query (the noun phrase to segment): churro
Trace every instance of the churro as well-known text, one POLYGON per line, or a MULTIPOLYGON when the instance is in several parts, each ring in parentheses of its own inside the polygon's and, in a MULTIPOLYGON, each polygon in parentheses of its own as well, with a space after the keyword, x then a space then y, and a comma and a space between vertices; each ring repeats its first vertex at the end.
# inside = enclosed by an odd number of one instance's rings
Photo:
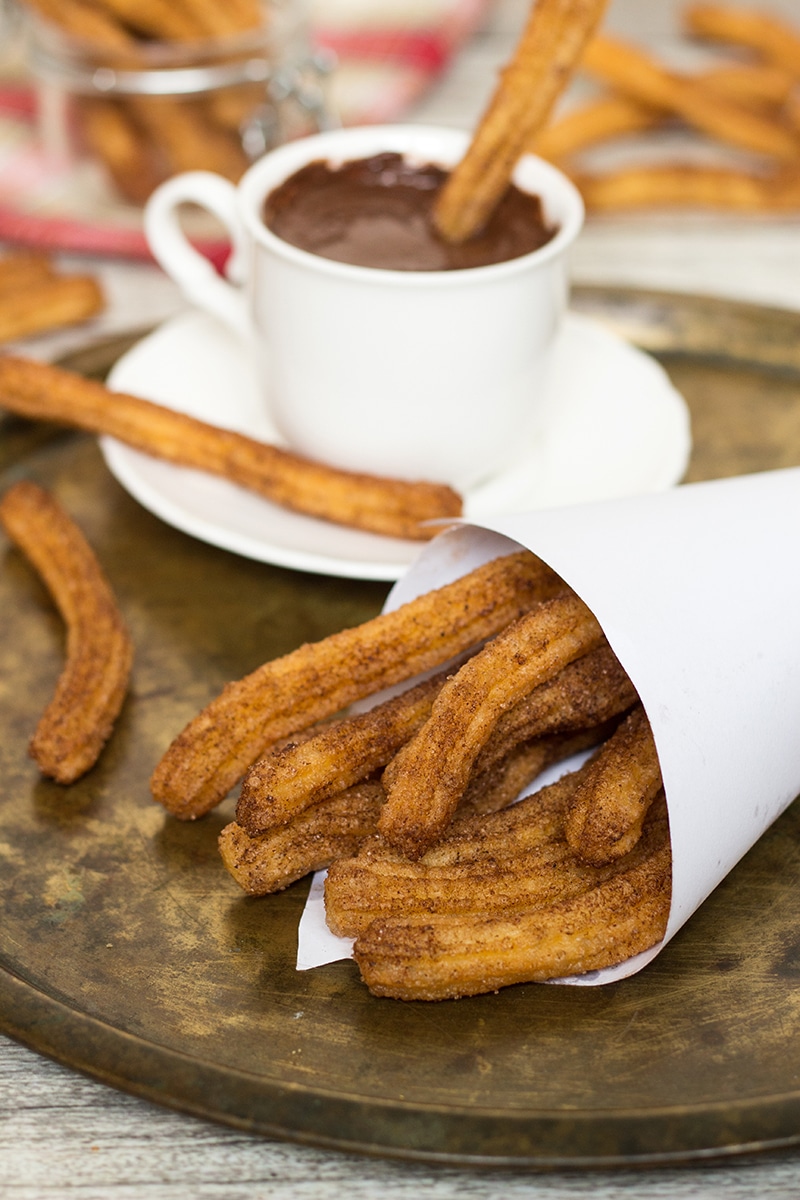
POLYGON ((715 95, 701 84, 670 72, 639 48, 615 39, 597 36, 587 47, 582 59, 582 67, 598 79, 637 100, 679 115, 692 126, 728 144, 772 158, 781 163, 796 162, 800 153, 800 143, 791 130, 719 95, 715 95))
POLYGON ((797 172, 759 173, 738 169, 679 163, 633 166, 603 173, 576 173, 574 180, 582 194, 588 210, 598 212, 650 208, 699 208, 746 213, 772 212, 776 213, 793 211, 800 207, 800 176, 797 172))
MULTIPOLYGON (((642 133, 660 126, 669 115, 669 111, 631 96, 612 94, 601 96, 571 109, 549 125, 537 136, 531 147, 534 152, 554 162, 568 158, 611 139, 642 133)), ((697 76, 696 83, 709 91, 732 100, 744 107, 773 113, 790 100, 793 78, 788 72, 762 64, 734 63, 716 67, 697 76)))
POLYGON ((97 280, 91 275, 70 275, 53 273, 13 289, 9 288, 0 290, 0 344, 84 322, 99 314, 105 306, 103 292, 97 280))
POLYGON ((302 811, 368 778, 385 765, 421 726, 446 678, 446 674, 441 673, 364 712, 332 723, 312 736, 277 748, 254 764, 244 777, 236 811, 237 821, 252 836, 291 820, 302 811))
POLYGON ((572 797, 565 822, 565 836, 572 850, 586 862, 601 865, 611 862, 627 853, 638 841, 648 809, 663 787, 657 752, 648 720, 642 706, 637 705, 599 752, 572 797))
POLYGON ((683 12, 683 21, 688 31, 697 36, 755 52, 767 60, 789 71, 796 77, 800 77, 800 32, 789 22, 759 9, 700 3, 689 5, 683 12))
POLYGON ((392 776, 387 788, 387 800, 379 821, 379 830, 389 842, 410 857, 419 857, 447 828, 467 784, 472 766, 504 711, 577 658, 601 644, 604 636, 594 616, 574 594, 565 594, 542 603, 499 634, 464 664, 442 689, 423 728, 403 750, 402 768, 392 776))
POLYGON ((132 644, 108 581, 85 537, 59 504, 38 485, 25 481, 10 487, 0 503, 0 522, 43 579, 67 626, 66 660, 53 697, 42 716, 30 744, 30 752, 42 772, 65 785, 73 782, 93 767, 111 733, 126 695, 133 655, 132 644))
POLYGON ((500 82, 461 162, 454 168, 437 201, 433 219, 442 237, 453 242, 463 241, 482 228, 509 183, 518 160, 544 126, 556 100, 569 81, 581 55, 603 15, 606 0, 536 0, 512 59, 502 72, 500 82))
POLYGON ((236 822, 229 823, 220 833, 218 843, 224 865, 238 885, 249 895, 267 895, 283 889, 312 872, 327 867, 336 860, 355 854, 364 839, 374 833, 380 809, 386 798, 380 782, 367 780, 301 812, 292 821, 253 837, 236 822))
POLYGON ((390 536, 425 539, 435 532, 424 522, 460 515, 460 498, 446 485, 391 480, 337 469, 207 423, 140 398, 109 390, 102 384, 64 369, 8 355, 0 358, 0 406, 28 418, 58 422, 98 434, 106 434, 155 457, 218 475, 253 491, 272 502, 312 516, 390 536))

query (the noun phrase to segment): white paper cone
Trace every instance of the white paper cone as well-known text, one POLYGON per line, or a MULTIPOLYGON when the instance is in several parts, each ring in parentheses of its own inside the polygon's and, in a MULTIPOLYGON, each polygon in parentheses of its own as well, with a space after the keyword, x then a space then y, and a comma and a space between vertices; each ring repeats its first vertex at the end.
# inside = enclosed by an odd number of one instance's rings
MULTIPOLYGON (((390 595, 387 607, 394 607, 519 544, 532 550, 561 575, 594 613, 641 698, 651 724, 661 766, 669 813, 673 858, 672 907, 664 945, 800 791, 800 468, 685 486, 660 494, 497 518, 489 527, 459 526, 432 541, 390 595)), ((622 964, 580 979, 585 983, 603 983, 630 975, 652 960, 660 946, 622 964)))

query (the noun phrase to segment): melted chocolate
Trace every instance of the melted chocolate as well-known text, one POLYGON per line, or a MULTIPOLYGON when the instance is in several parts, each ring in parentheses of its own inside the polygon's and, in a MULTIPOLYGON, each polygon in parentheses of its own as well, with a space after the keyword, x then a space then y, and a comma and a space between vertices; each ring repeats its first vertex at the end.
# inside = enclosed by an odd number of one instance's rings
POLYGON ((398 153, 385 153, 335 166, 320 160, 303 167, 267 196, 262 214, 266 225, 280 238, 306 251, 336 261, 367 267, 409 271, 452 270, 481 266, 517 258, 545 245, 556 233, 544 220, 539 198, 510 186, 484 230, 461 245, 451 245, 436 235, 431 216, 436 197, 448 174, 440 166, 408 164, 398 153))

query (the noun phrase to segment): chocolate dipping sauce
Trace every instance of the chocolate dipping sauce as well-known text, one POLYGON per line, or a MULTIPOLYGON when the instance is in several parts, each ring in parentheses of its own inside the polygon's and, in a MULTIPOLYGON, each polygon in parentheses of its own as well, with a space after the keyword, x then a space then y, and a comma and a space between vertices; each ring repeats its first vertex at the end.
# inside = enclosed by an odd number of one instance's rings
POLYGON ((280 239, 318 256, 353 265, 404 271, 435 271, 464 269, 507 261, 534 251, 552 239, 556 230, 545 223, 539 198, 510 186, 485 229, 466 243, 452 246, 437 235, 432 219, 432 208, 448 173, 440 166, 410 164, 398 153, 388 152, 334 166, 321 160, 304 166, 268 195, 263 208, 263 221, 280 239))

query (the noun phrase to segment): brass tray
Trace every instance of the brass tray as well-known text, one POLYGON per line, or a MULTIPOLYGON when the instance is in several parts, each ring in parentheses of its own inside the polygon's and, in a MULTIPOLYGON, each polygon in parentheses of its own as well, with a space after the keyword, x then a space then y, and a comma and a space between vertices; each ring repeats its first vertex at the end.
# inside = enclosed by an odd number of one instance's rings
MULTIPOLYGON (((595 990, 523 985, 474 999, 425 1006, 373 999, 348 961, 302 974, 294 970, 296 931, 307 884, 260 901, 243 897, 219 864, 215 835, 232 814, 232 803, 194 825, 169 819, 149 797, 147 777, 168 741, 221 686, 266 659, 377 612, 386 586, 298 574, 239 558, 191 539, 143 511, 111 478, 92 439, 4 419, 0 436, 2 487, 27 474, 53 489, 84 527, 113 580, 138 647, 133 691, 113 740, 93 773, 68 790, 41 780, 26 754, 27 739, 53 686, 62 657, 62 629, 45 593, 22 557, 2 544, 0 580, 0 872, 0 1028, 46 1055, 153 1101, 258 1133, 341 1149, 454 1164, 592 1167, 695 1159, 778 1147, 800 1141, 800 1049, 795 1035, 800 1015, 800 804, 787 810, 654 963, 632 979, 595 990)), ((660 354, 693 408, 696 449, 689 474, 695 479, 800 463, 800 315, 688 297, 585 288, 576 294, 577 306, 611 322, 660 354)), ((113 343, 72 361, 88 371, 102 371, 121 347, 113 343)))

